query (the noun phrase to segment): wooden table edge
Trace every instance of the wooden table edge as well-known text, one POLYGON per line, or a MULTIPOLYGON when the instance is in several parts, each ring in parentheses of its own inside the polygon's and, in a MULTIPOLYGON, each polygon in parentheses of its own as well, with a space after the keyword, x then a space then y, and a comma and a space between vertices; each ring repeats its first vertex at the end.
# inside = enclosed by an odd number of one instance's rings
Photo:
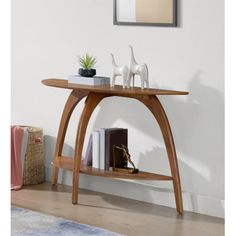
POLYGON ((68 83, 68 81, 64 79, 49 78, 51 79, 46 79, 41 81, 41 83, 47 86, 66 89, 77 90, 93 92, 100 93, 107 93, 115 95, 124 94, 130 95, 134 94, 139 95, 188 95, 189 93, 190 92, 182 91, 177 91, 164 89, 152 88, 142 90, 142 89, 138 87, 130 88, 122 88, 122 86, 118 85, 116 85, 113 89, 109 86, 100 86, 84 85, 74 84, 68 83))

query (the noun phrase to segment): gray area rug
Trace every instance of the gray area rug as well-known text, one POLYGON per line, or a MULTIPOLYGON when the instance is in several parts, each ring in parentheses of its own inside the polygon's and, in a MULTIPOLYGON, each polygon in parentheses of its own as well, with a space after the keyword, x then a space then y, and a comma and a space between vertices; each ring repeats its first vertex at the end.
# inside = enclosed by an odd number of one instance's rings
POLYGON ((121 235, 99 228, 71 221, 65 219, 44 214, 26 209, 16 207, 12 206, 11 211, 11 235, 14 236, 76 236, 85 236, 89 235, 90 236, 96 235, 103 236, 121 236, 121 235))

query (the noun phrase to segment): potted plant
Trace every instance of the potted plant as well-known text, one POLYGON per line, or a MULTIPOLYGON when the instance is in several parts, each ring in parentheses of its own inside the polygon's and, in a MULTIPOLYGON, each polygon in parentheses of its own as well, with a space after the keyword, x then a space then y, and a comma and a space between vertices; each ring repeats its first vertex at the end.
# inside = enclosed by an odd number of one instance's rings
POLYGON ((79 68, 79 73, 81 76, 88 77, 94 77, 92 76, 96 75, 96 69, 94 69, 96 63, 97 63, 96 59, 97 58, 92 56, 87 53, 86 54, 81 57, 80 58, 79 60, 80 66, 83 68, 79 68))

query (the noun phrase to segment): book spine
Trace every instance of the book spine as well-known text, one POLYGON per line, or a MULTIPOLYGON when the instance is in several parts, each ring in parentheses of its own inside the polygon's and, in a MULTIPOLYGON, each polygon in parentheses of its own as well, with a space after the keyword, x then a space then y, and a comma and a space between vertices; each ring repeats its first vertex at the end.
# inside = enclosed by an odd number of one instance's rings
POLYGON ((106 131, 108 132, 105 131, 105 170, 109 170, 110 164, 110 132, 106 131))
POLYGON ((98 131, 94 131, 92 134, 93 139, 92 137, 93 144, 92 147, 93 147, 92 156, 92 167, 95 168, 99 168, 99 133, 98 131))
POLYGON ((100 146, 99 153, 100 151, 99 160, 99 165, 100 169, 104 170, 105 168, 105 129, 101 129, 100 132, 100 146))
POLYGON ((86 152, 84 160, 84 165, 89 166, 93 165, 92 164, 92 155, 93 157, 92 152, 92 135, 91 133, 89 139, 86 152))

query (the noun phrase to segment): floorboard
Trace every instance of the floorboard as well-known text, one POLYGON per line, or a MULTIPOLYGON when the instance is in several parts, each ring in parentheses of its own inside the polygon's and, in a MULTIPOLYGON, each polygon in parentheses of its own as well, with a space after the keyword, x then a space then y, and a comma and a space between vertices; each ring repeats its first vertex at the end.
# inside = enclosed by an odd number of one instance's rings
POLYGON ((12 191, 11 196, 11 200, 13 205, 26 208, 60 217, 103 228, 119 233, 132 236, 201 236, 224 236, 224 220, 217 218, 189 212, 185 212, 183 216, 178 215, 174 209, 119 197, 111 195, 80 189, 79 205, 71 205, 71 187, 62 185, 52 186, 48 183, 31 186, 25 186, 21 191, 12 191))

